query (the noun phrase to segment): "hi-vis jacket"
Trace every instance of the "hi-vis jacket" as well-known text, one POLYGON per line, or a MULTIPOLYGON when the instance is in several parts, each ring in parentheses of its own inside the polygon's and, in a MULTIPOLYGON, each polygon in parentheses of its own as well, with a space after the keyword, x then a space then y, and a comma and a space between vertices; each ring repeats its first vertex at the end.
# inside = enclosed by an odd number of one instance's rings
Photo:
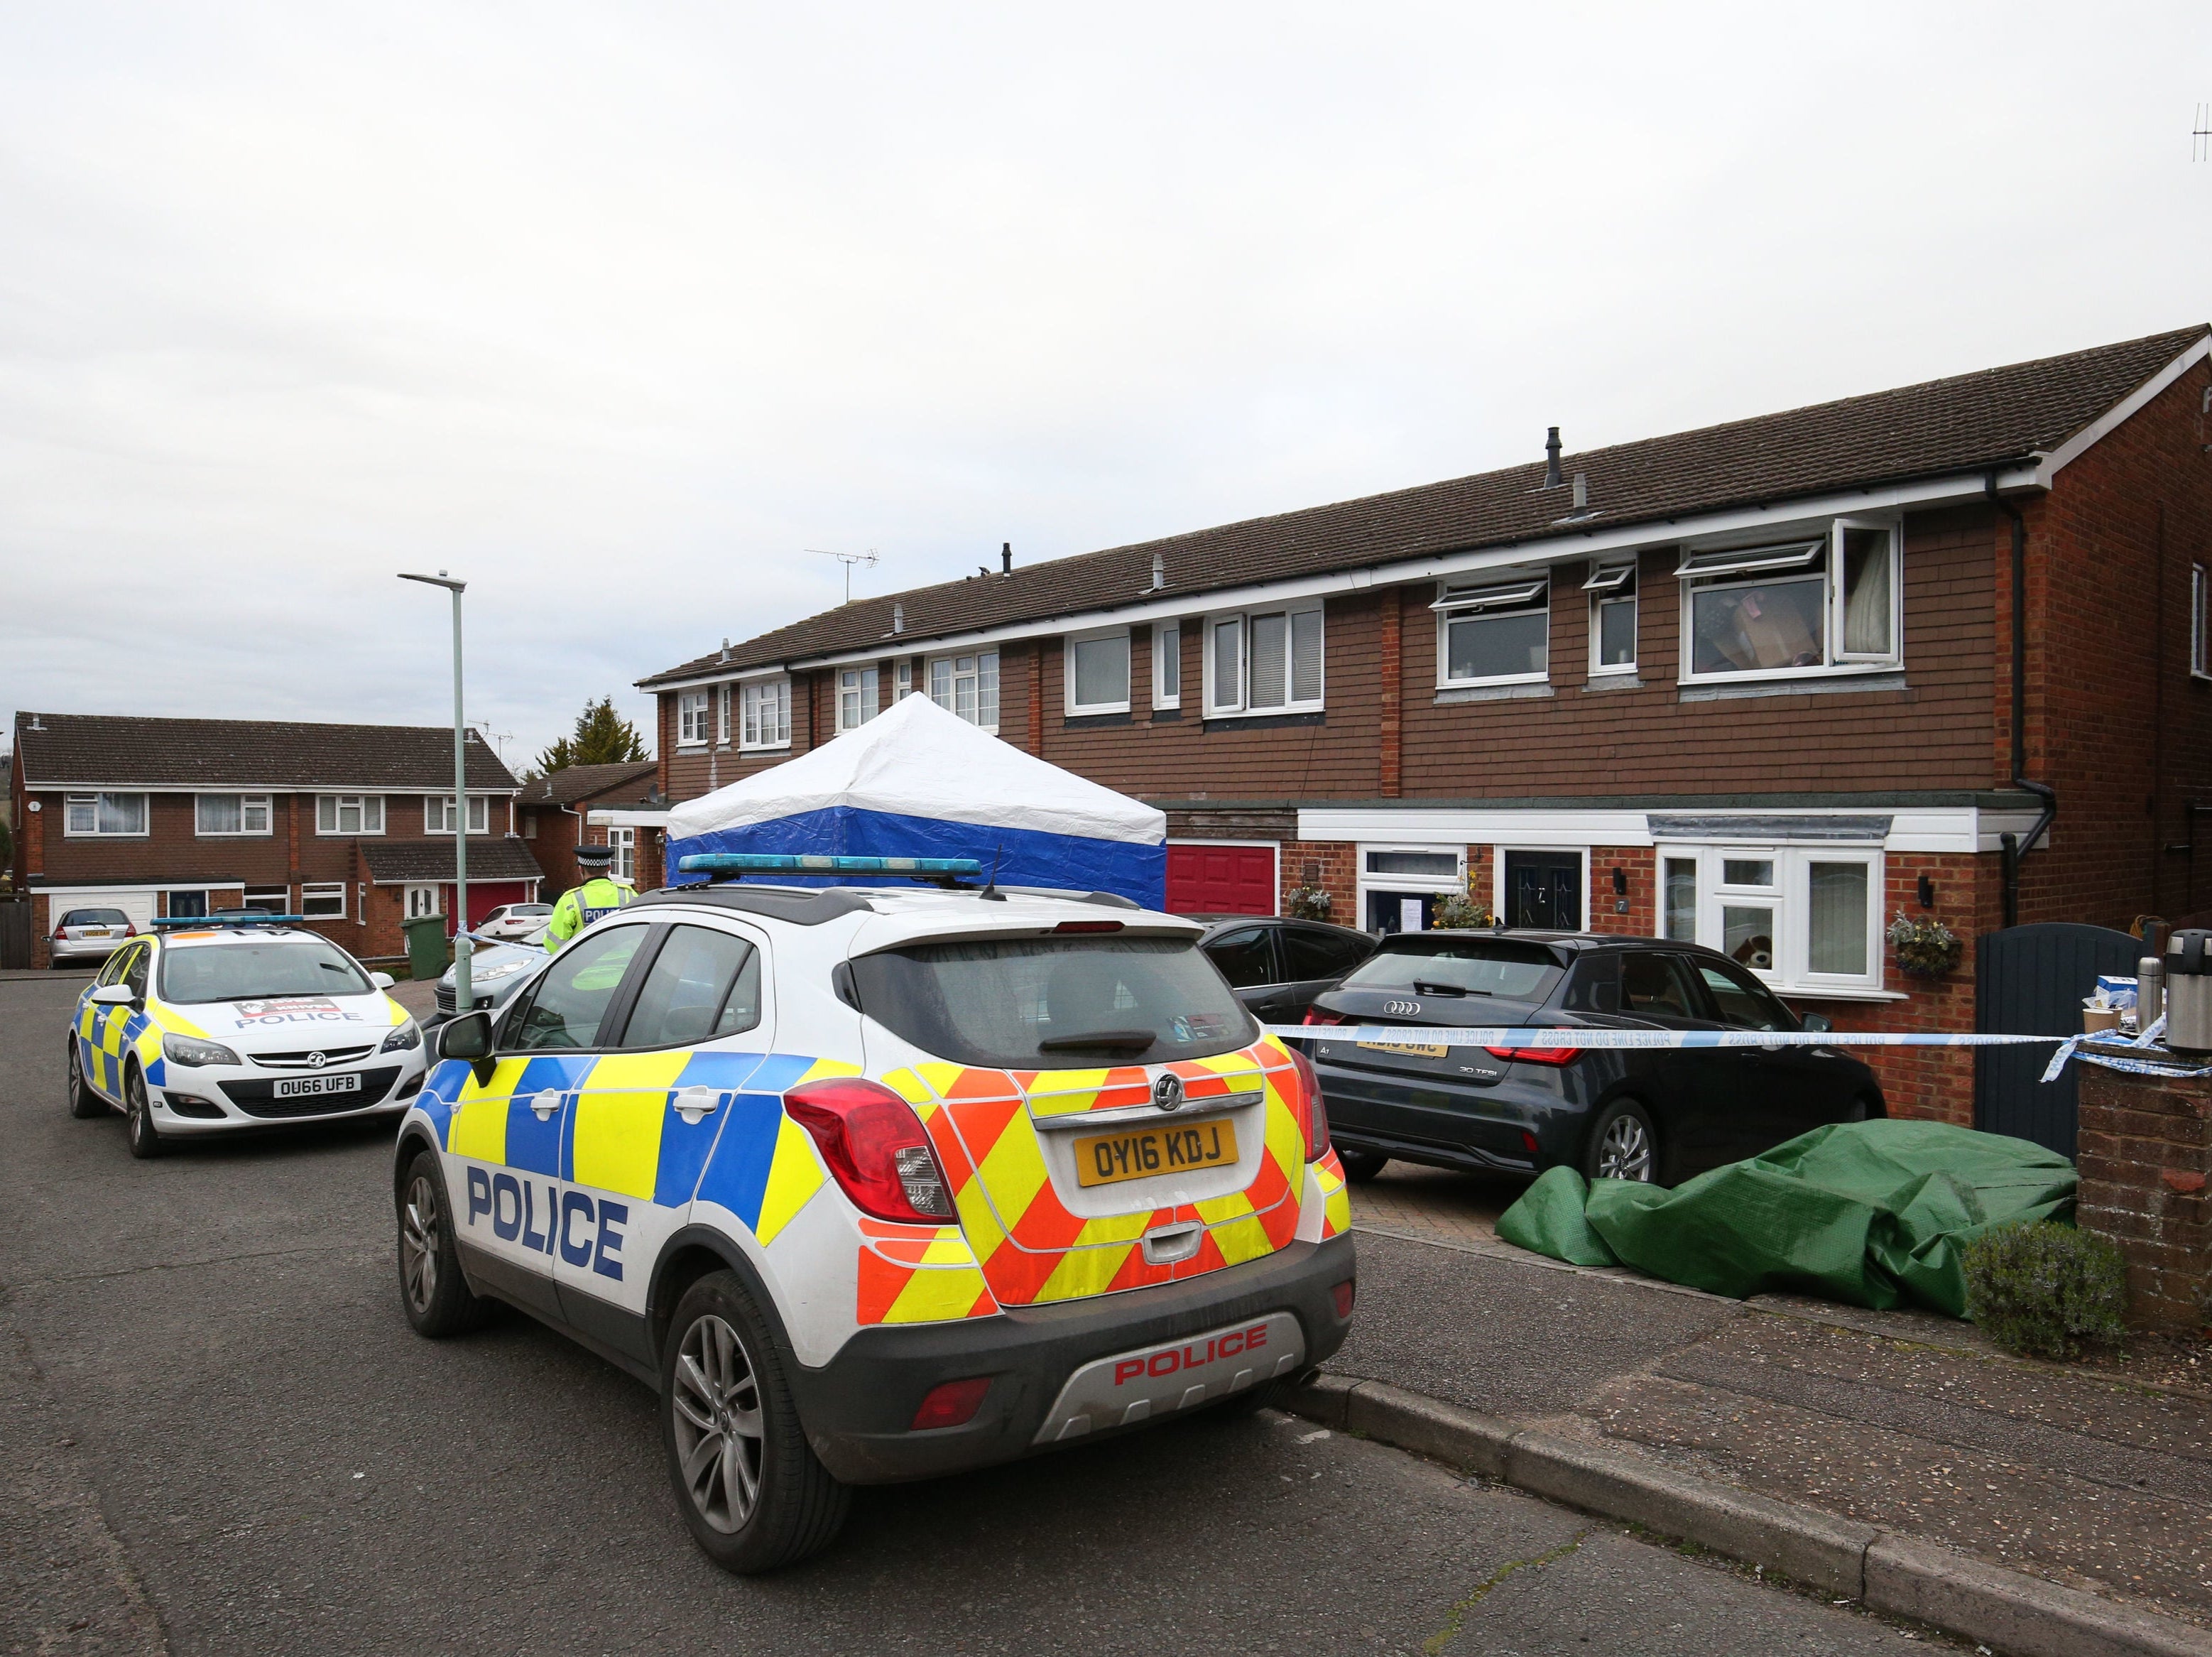
POLYGON ((633 902, 637 894, 632 884, 615 877, 598 876, 568 892, 558 900, 546 929, 545 947, 549 953, 556 953, 564 943, 590 925, 633 902))

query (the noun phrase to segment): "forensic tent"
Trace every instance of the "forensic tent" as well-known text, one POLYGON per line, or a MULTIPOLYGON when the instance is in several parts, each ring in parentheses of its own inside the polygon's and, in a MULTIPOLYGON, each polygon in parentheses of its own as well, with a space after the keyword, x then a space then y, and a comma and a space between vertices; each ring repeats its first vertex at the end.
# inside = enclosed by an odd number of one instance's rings
MULTIPOLYGON (((682 857, 697 853, 757 853, 973 858, 1003 885, 1109 891, 1154 910, 1164 905, 1166 825, 1164 813, 1030 755, 917 695, 906 697, 872 721, 793 759, 674 807, 668 820, 667 878, 678 884, 705 878, 679 872, 682 857)), ((778 882, 882 884, 882 875, 777 876, 778 882)))
POLYGON ((1673 1188, 1609 1179, 1588 1183, 1571 1167, 1548 1169, 1498 1221, 1497 1236, 1518 1246, 1583 1265, 1625 1264, 1659 1278, 1741 1300, 1762 1292, 1800 1292, 1882 1310, 1911 1301, 1960 1319, 1966 1315, 1962 1250, 1975 1237, 2001 1226, 2072 1217, 2077 1179, 2072 1162, 2026 1140, 1932 1122, 1878 1120, 1818 1128, 1755 1158, 1717 1168, 1673 1188))

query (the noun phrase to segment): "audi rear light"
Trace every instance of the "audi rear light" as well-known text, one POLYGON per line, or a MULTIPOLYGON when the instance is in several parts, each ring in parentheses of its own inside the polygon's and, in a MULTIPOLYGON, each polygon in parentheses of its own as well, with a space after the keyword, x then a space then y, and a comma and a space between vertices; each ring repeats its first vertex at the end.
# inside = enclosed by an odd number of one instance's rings
POLYGON ((785 1110, 811 1136, 837 1184, 856 1207, 873 1217, 893 1221, 935 1225, 952 1221, 957 1216, 949 1186, 919 1118, 906 1100, 876 1081, 851 1077, 826 1079, 795 1087, 783 1096, 785 1110))
POLYGON ((940 1383, 926 1394, 912 1421, 910 1430, 919 1431, 956 1427, 966 1424, 975 1415, 989 1390, 993 1377, 981 1376, 940 1383))
POLYGON ((1305 1144, 1305 1161, 1313 1162, 1327 1153, 1330 1146, 1327 1114, 1316 1074, 1310 1059, 1299 1050, 1286 1048, 1297 1078, 1299 1100, 1293 1109, 1305 1144))
POLYGON ((1512 1047, 1489 1046, 1485 1051, 1501 1059, 1558 1066, 1563 1066, 1573 1061, 1582 1050, 1575 1047, 1516 1046, 1512 1047))
POLYGON ((1341 1014, 1325 1011, 1310 1006, 1306 1012, 1302 1021, 1306 1026, 1333 1026, 1340 1025, 1345 1021, 1341 1014))

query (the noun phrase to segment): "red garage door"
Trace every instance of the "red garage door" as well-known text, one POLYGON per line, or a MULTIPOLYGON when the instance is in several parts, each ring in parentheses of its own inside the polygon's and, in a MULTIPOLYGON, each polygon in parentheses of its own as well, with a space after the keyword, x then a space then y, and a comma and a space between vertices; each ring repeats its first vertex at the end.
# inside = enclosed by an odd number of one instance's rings
POLYGON ((1273 915, 1277 911, 1276 847, 1272 844, 1259 845, 1189 843, 1169 844, 1165 905, 1170 912, 1187 914, 1237 914, 1273 915))

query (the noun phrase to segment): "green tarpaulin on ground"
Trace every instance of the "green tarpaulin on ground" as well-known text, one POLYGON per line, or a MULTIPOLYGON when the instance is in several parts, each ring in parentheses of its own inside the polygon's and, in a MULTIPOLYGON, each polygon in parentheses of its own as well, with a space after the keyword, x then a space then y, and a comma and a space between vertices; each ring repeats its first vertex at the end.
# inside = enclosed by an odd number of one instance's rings
POLYGON ((1882 1310, 1913 1301, 1958 1318, 1966 1316, 1961 1251, 1974 1236, 1999 1225, 2071 1218, 2077 1177, 2071 1161, 2024 1140, 1936 1123, 1885 1120, 1820 1127, 1753 1160, 1726 1165, 1672 1189, 1607 1179, 1589 1185, 1570 1167, 1547 1170, 1499 1220, 1496 1233, 1504 1241, 1577 1264, 1624 1264, 1660 1278, 1737 1299, 1764 1292, 1804 1292, 1882 1310))

